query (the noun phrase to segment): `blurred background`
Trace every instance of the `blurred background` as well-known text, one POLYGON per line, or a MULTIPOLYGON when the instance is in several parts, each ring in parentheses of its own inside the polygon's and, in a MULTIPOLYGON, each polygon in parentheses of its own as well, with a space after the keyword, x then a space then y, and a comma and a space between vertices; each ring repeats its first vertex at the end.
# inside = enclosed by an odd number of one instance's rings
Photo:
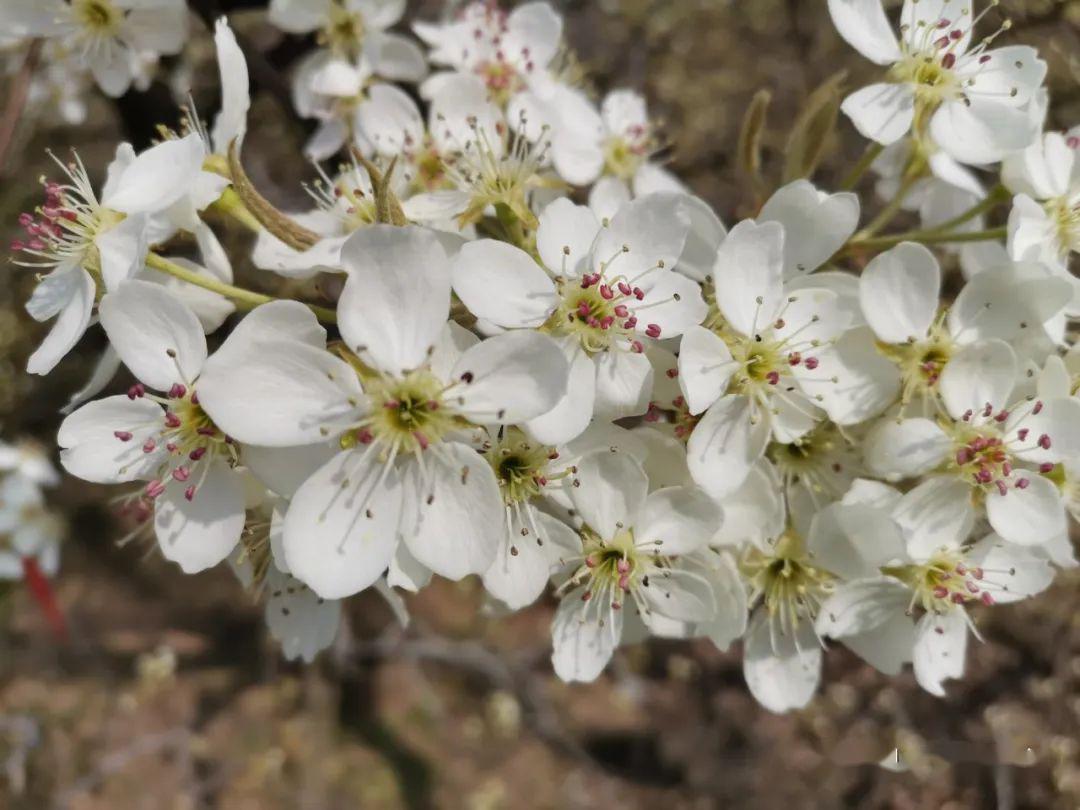
MULTIPOLYGON (((828 653, 821 694, 805 711, 776 717, 757 706, 743 684, 739 649, 720 654, 708 641, 651 644, 622 650, 599 682, 565 686, 549 670, 551 599, 511 617, 489 615, 478 581, 438 582, 407 602, 414 621, 403 633, 382 599, 369 592, 351 600, 337 644, 310 666, 285 662, 263 627, 262 613, 226 567, 186 577, 143 539, 116 545, 127 530, 108 510, 113 492, 67 478, 50 496, 69 526, 56 588, 71 629, 69 642, 58 644, 24 587, 0 583, 0 808, 162 809, 515 808, 1077 808, 1080 800, 1080 573, 1067 571, 1043 597, 976 616, 987 643, 970 646, 967 675, 941 700, 919 690, 910 674, 887 679, 838 645, 828 653), (899 747, 903 772, 876 764, 899 747)), ((823 0, 551 0, 567 17, 566 33, 597 93, 624 86, 643 90, 665 124, 671 167, 729 223, 754 212, 761 194, 736 159, 739 132, 751 97, 763 87, 772 94, 762 139, 764 183, 778 183, 789 131, 811 91, 846 67, 847 87, 863 85, 874 69, 834 34, 823 0)), ((196 22, 186 54, 167 60, 158 82, 113 102, 88 88, 84 123, 74 126, 58 120, 55 99, 30 99, 0 179, 0 236, 15 238, 18 214, 40 202, 39 176, 49 171, 48 147, 60 155, 76 145, 92 176, 100 177, 119 140, 148 146, 158 124, 177 125, 176 89, 189 85, 204 117, 217 108, 216 66, 205 23, 196 22)), ((285 210, 308 207, 301 183, 315 174, 299 155, 311 127, 291 113, 288 67, 313 44, 273 29, 251 0, 191 3, 203 21, 228 12, 251 62, 254 98, 245 150, 246 169, 266 196, 285 210)), ((22 371, 43 330, 22 311, 34 281, 26 269, 0 264, 0 422, 3 438, 31 435, 53 454, 60 407, 84 382, 103 342, 93 331, 52 375, 33 379, 22 371)), ((1013 41, 1037 46, 1050 65, 1051 129, 1080 123, 1080 0, 1003 0, 1000 12, 1013 20, 1013 41)), ((842 120, 815 181, 834 187, 864 147, 842 120)), ((410 18, 436 18, 441 2, 410 2, 410 18)), ((258 289, 268 279, 238 263, 239 283, 258 289)), ((237 257, 250 237, 223 231, 237 257)), ((0 75, 5 100, 16 80, 0 75)))

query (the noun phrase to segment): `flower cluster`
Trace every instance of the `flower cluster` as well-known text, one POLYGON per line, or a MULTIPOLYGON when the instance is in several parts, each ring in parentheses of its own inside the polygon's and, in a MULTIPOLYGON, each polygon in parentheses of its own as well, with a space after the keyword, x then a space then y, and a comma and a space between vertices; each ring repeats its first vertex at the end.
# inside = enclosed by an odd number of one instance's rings
MULTIPOLYGON (((335 639, 343 599, 374 587, 405 617, 401 593, 422 590, 432 577, 480 577, 491 600, 518 610, 551 593, 560 601, 551 628, 554 670, 564 680, 596 679, 619 646, 652 637, 708 637, 722 649, 742 638, 747 686, 770 711, 803 707, 817 690, 824 651, 837 641, 888 675, 912 663, 918 683, 934 694, 963 673, 966 641, 983 611, 1040 593, 1072 558, 1068 514, 1080 518, 1080 355, 1071 342, 1080 293, 1067 265, 1080 246, 1080 131, 1043 133, 1045 64, 1030 47, 991 44, 1008 24, 979 39, 996 2, 906 0, 895 31, 878 0, 828 0, 838 33, 882 69, 880 81, 851 93, 839 107, 870 144, 841 189, 821 189, 804 176, 774 190, 751 218, 727 225, 658 162, 665 141, 640 94, 622 89, 595 100, 563 40, 563 19, 544 1, 504 11, 488 1, 467 4, 450 20, 413 24, 420 43, 392 29, 404 15, 403 0, 273 0, 269 20, 289 32, 314 32, 318 47, 295 70, 296 111, 320 123, 305 151, 316 160, 348 155, 311 185, 311 209, 283 213, 257 193, 240 160, 249 102, 246 63, 225 20, 215 30, 224 102, 210 132, 196 119, 141 154, 122 144, 99 192, 76 157, 63 162, 37 210, 24 214, 15 259, 44 273, 27 307, 37 320, 57 319, 28 369, 45 374, 97 323, 111 345, 57 434, 63 468, 86 481, 127 486, 123 512, 188 574, 226 562, 265 599, 268 625, 289 656, 309 659, 335 639), (266 278, 321 279, 322 302, 277 299, 233 285, 232 264, 202 214, 210 208, 257 233, 250 259, 266 278), (199 260, 169 256, 164 248, 178 231, 194 235, 199 260), (868 170, 878 175, 870 217, 853 189, 868 170), (95 399, 123 364, 136 380, 120 393, 95 399), (886 232, 896 217, 918 215, 916 230, 886 232)), ((141 8, 78 0, 64 11, 122 38, 141 8)))

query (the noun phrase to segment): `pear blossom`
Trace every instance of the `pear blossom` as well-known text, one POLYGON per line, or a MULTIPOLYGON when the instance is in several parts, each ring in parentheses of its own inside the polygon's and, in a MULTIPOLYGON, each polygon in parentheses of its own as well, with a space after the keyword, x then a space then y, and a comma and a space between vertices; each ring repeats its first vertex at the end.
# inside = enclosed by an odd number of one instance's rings
POLYGON ((494 3, 475 0, 461 9, 456 18, 446 23, 415 22, 412 29, 430 48, 428 58, 434 64, 449 68, 429 76, 420 89, 423 96, 432 97, 440 90, 441 83, 454 73, 464 73, 478 76, 499 105, 505 108, 518 95, 529 90, 546 86, 553 82, 548 70, 559 51, 562 35, 563 20, 547 2, 526 2, 507 14, 494 3))
POLYGON ((601 225, 588 209, 565 200, 556 200, 543 210, 537 232, 537 249, 543 265, 518 248, 489 239, 465 244, 453 262, 454 290, 474 315, 504 329, 538 328, 556 337, 572 369, 566 395, 553 410, 527 423, 529 433, 548 444, 568 441, 581 433, 595 416, 606 419, 645 413, 648 405, 653 369, 644 351, 644 340, 678 335, 704 318, 706 307, 697 284, 672 270, 683 247, 689 224, 675 197, 655 194, 626 204, 607 225, 601 225))
POLYGON ((401 20, 406 6, 405 0, 271 0, 268 19, 278 28, 297 35, 314 32, 321 49, 315 52, 321 57, 356 60, 362 53, 374 72, 388 79, 417 82, 426 72, 426 64, 420 48, 409 38, 389 30, 401 20))
POLYGON ((1011 603, 1031 596, 1049 587, 1054 571, 1035 549, 1010 544, 994 533, 977 541, 949 540, 930 545, 925 540, 933 531, 933 526, 920 526, 911 534, 895 521, 895 510, 904 508, 899 492, 863 481, 863 489, 874 492, 872 497, 855 494, 836 506, 834 519, 849 541, 843 546, 847 577, 820 608, 817 623, 818 633, 840 640, 879 670, 894 675, 910 660, 919 684, 934 695, 944 695, 943 680, 962 677, 969 628, 977 634, 967 606, 1011 603))
POLYGON ((553 651, 552 660, 557 676, 566 681, 592 681, 601 674, 631 621, 639 620, 647 628, 670 621, 704 623, 712 619, 716 608, 713 585, 704 574, 682 563, 680 557, 704 548, 712 529, 722 521, 719 507, 701 491, 691 487, 671 487, 648 493, 648 480, 638 461, 622 453, 600 448, 579 461, 571 496, 581 520, 579 553, 564 560, 571 572, 560 588, 561 600, 552 624, 553 651))
POLYGON ((1045 401, 1035 398, 1013 401, 1011 397, 1017 374, 1015 356, 1004 340, 992 339, 973 344, 954 357, 942 372, 939 387, 944 413, 937 421, 924 417, 881 421, 866 438, 865 459, 870 472, 890 480, 933 473, 905 495, 897 519, 904 528, 908 520, 921 520, 931 513, 940 516, 927 542, 950 538, 960 543, 971 531, 975 517, 975 504, 983 508, 991 527, 1008 542, 1035 546, 1059 535, 1064 529, 1065 513, 1059 492, 1046 475, 1058 461, 1074 456, 1080 449, 1076 425, 1080 424, 1080 401, 1065 396, 1045 401))
MULTIPOLYGON (((948 311, 939 308, 941 272, 937 259, 924 245, 904 242, 874 258, 865 268, 858 285, 862 312, 878 341, 878 350, 895 364, 901 383, 901 405, 920 400, 925 405, 938 393, 940 380, 949 363, 969 352, 979 352, 983 339, 1013 341, 1048 324, 1063 311, 1071 294, 1068 284, 1038 265, 1021 267, 1008 264, 978 274, 969 281, 948 311)), ((1012 352, 985 356, 998 359, 1011 368, 1015 361, 1012 352)))
POLYGON ((765 449, 770 437, 780 442, 791 442, 806 434, 826 416, 816 403, 822 401, 821 389, 840 381, 819 371, 819 352, 850 325, 850 314, 841 305, 839 295, 825 287, 785 290, 785 228, 776 221, 758 223, 748 219, 736 225, 721 243, 713 271, 717 312, 703 325, 686 331, 681 346, 678 377, 690 414, 704 414, 693 430, 688 443, 690 470, 698 484, 717 498, 737 489, 765 449))
POLYGON ((196 315, 160 285, 140 280, 129 280, 103 297, 99 309, 103 327, 121 360, 140 380, 125 393, 84 404, 62 422, 58 435, 62 464, 68 472, 90 482, 116 484, 143 480, 142 496, 153 508, 155 534, 163 555, 191 574, 222 562, 237 544, 246 517, 243 484, 234 469, 239 461, 236 443, 213 422, 201 405, 197 385, 207 359, 206 339, 196 315))
POLYGON ((839 34, 866 58, 889 69, 884 81, 857 90, 845 99, 841 108, 863 136, 888 146, 912 132, 916 137, 927 139, 960 163, 982 165, 998 161, 1010 152, 1027 147, 1036 137, 1037 129, 1026 109, 1040 88, 1047 68, 1034 49, 1026 46, 989 47, 997 33, 973 44, 975 25, 997 2, 990 2, 982 12, 976 13, 974 0, 905 1, 900 15, 899 38, 895 35, 879 0, 829 0, 829 10, 839 34))
POLYGON ((9 0, 0 11, 0 28, 24 36, 39 37, 56 42, 89 69, 100 88, 107 94, 114 97, 123 95, 142 70, 142 63, 150 56, 154 61, 158 55, 171 55, 180 52, 188 36, 188 6, 181 0, 46 0, 9 0))
POLYGON ((1002 179, 1015 194, 1009 220, 1008 249, 1015 260, 1034 260, 1061 270, 1062 276, 1073 285, 1073 297, 1067 313, 1074 318, 1080 311, 1080 283, 1066 270, 1070 255, 1080 249, 1080 126, 1066 133, 1045 133, 1042 138, 1024 150, 1007 156, 1002 163, 1002 179))
POLYGON ((201 167, 202 147, 195 134, 182 139, 165 141, 137 155, 129 144, 120 145, 99 198, 77 154, 67 163, 55 160, 66 176, 66 182, 44 182, 45 201, 32 212, 20 213, 19 220, 27 235, 11 244, 17 263, 45 274, 27 304, 27 311, 39 322, 56 317, 52 330, 28 361, 28 372, 46 375, 75 346, 90 324, 96 295, 102 290, 111 290, 142 269, 147 246, 147 217, 167 209, 183 195, 201 167))
POLYGON ((290 572, 324 598, 340 598, 368 587, 384 573, 402 540, 419 563, 450 579, 487 570, 496 554, 503 526, 503 504, 492 468, 469 442, 481 426, 521 423, 551 408, 565 390, 567 365, 556 344, 546 336, 527 332, 498 336, 463 349, 472 340, 446 324, 450 298, 450 273, 446 255, 432 232, 417 228, 374 225, 354 234, 341 251, 349 275, 339 304, 339 324, 347 349, 343 358, 326 352, 315 329, 305 329, 303 337, 272 338, 261 331, 233 334, 207 367, 199 394, 210 415, 240 441, 274 448, 337 441, 339 450, 294 492, 284 524, 284 552, 290 572), (272 409, 262 407, 263 399, 275 403, 272 409))

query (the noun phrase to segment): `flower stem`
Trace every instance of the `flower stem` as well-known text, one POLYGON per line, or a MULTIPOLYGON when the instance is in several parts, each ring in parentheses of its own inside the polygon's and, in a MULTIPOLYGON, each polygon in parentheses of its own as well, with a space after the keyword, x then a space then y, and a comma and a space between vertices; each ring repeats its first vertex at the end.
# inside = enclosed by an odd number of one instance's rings
POLYGON ((1001 239, 1007 237, 1007 228, 1003 226, 984 230, 968 232, 949 232, 937 230, 916 230, 873 238, 868 238, 850 242, 843 252, 850 253, 858 250, 888 248, 905 241, 918 242, 924 244, 935 244, 955 242, 974 242, 1001 239))
MULTIPOLYGON (((219 294, 233 301, 240 309, 249 310, 266 303, 281 299, 241 288, 202 276, 191 270, 168 260, 154 253, 148 253, 146 260, 147 266, 191 284, 219 294)), ((333 310, 304 302, 309 307, 319 320, 325 323, 336 323, 336 314, 333 310)))
POLYGON ((874 142, 867 147, 859 161, 844 179, 841 185, 841 190, 850 190, 854 188, 866 172, 881 153, 884 148, 881 144, 874 142))
POLYGON ((211 205, 211 209, 230 217, 254 233, 260 232, 262 227, 258 220, 247 208, 240 197, 230 186, 225 188, 219 198, 211 205))

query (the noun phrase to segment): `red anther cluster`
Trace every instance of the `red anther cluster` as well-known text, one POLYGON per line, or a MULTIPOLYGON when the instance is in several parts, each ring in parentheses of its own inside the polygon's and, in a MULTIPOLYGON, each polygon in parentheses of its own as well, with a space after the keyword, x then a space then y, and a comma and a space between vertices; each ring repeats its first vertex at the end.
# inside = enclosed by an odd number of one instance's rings
POLYGON ((76 221, 77 217, 76 212, 65 206, 63 191, 60 185, 54 182, 47 182, 44 187, 45 191, 45 203, 38 207, 34 213, 24 212, 19 215, 18 222, 27 234, 27 240, 13 240, 10 246, 12 251, 23 251, 39 253, 48 249, 51 241, 63 238, 64 232, 63 221, 76 221))

